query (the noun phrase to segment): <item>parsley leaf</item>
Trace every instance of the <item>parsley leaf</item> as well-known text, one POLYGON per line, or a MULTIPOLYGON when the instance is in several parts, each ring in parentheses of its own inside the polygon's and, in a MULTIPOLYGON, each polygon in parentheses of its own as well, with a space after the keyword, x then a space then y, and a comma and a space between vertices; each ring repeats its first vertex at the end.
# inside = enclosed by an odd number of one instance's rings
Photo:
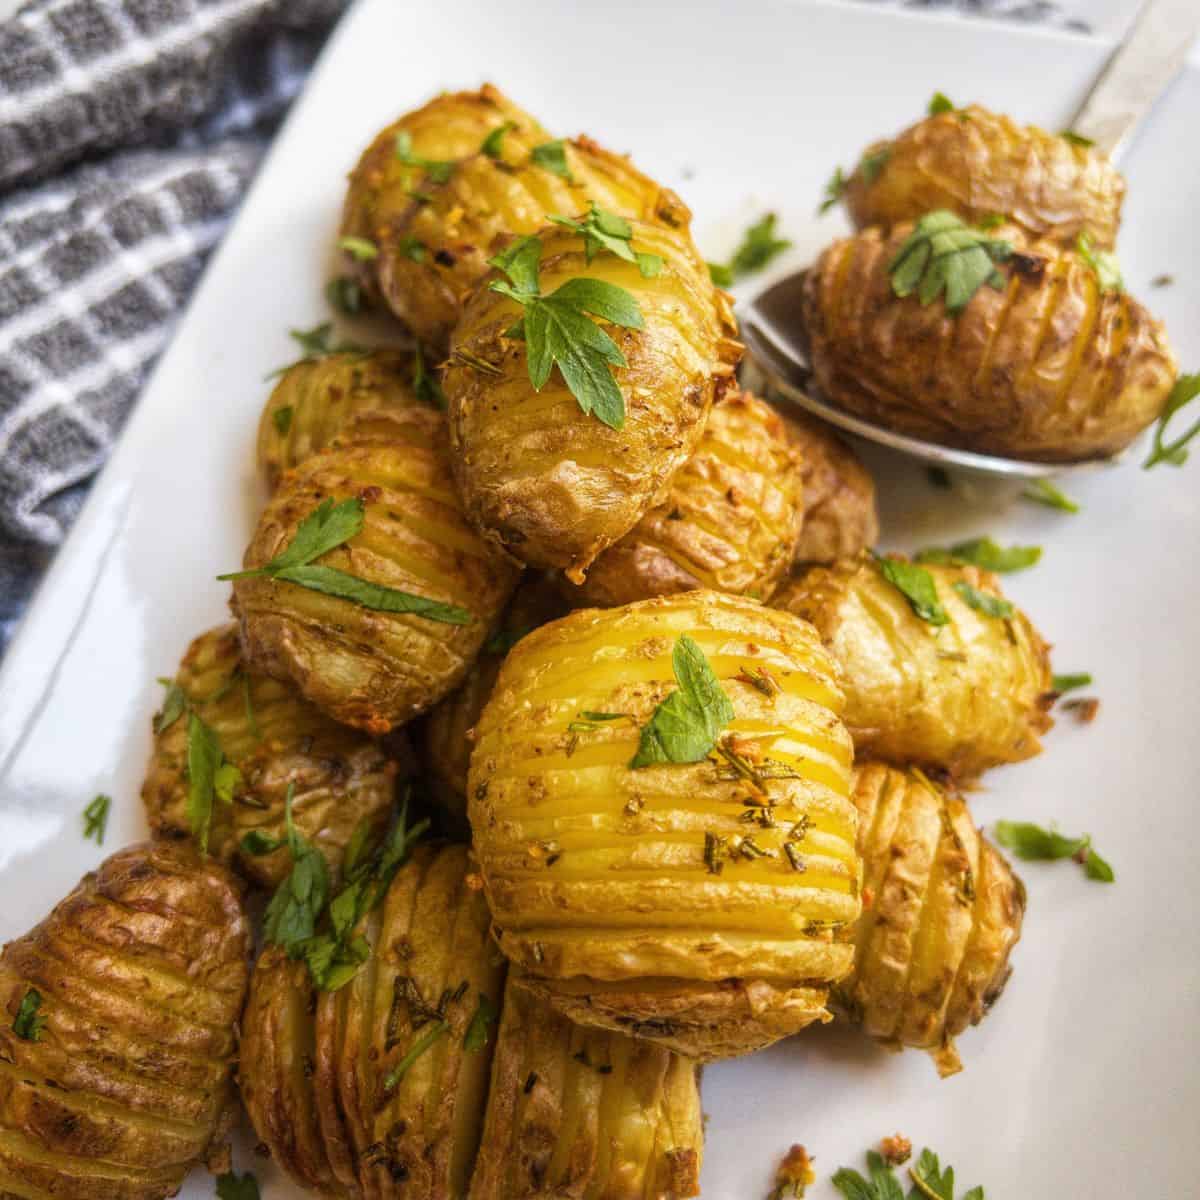
POLYGON ((491 1027, 495 1024, 498 1017, 498 1011, 487 996, 480 992, 477 1007, 470 1021, 464 1037, 464 1048, 466 1052, 477 1053, 483 1050, 489 1040, 491 1027))
POLYGON ((516 121, 508 120, 490 131, 481 144, 480 149, 481 153, 496 160, 502 160, 502 145, 505 135, 510 131, 517 128, 516 121))
POLYGON ((638 750, 629 765, 634 769, 660 763, 689 763, 703 761, 716 743, 718 734, 734 717, 734 708, 698 644, 685 633, 676 641, 672 658, 673 670, 679 688, 660 703, 641 732, 638 750))
POLYGON ((16 1036, 26 1041, 37 1042, 41 1040, 41 1033, 47 1022, 47 1018, 37 1014, 42 1002, 41 993, 30 987, 25 993, 21 1001, 15 1018, 11 1027, 16 1036))
POLYGON ((328 868, 323 854, 304 839, 295 827, 293 817, 294 784, 289 784, 285 804, 286 839, 293 861, 292 869, 276 890, 264 913, 263 934, 266 944, 279 944, 292 959, 302 957, 307 941, 314 935, 317 918, 324 906, 329 892, 328 868))
POLYGON ((872 554, 873 558, 883 577, 902 593, 916 615, 931 625, 942 626, 950 623, 950 619, 939 599, 933 577, 924 567, 898 559, 872 554))
POLYGON ((1077 239, 1076 250, 1096 276, 1101 293, 1122 291, 1124 286, 1120 267, 1115 255, 1109 252, 1093 249, 1089 236, 1084 232, 1080 232, 1077 239))
POLYGON ((292 406, 283 406, 272 412, 272 422, 279 436, 286 436, 290 430, 294 413, 292 406))
POLYGON ((865 155, 860 161, 858 168, 866 185, 871 185, 876 181, 889 160, 892 152, 890 145, 884 145, 879 149, 865 155))
POLYGON ((1027 484, 1020 494, 1022 498, 1039 504, 1073 514, 1078 514, 1081 510, 1081 506, 1067 496, 1054 484, 1046 478, 1039 478, 1027 484))
POLYGON ((348 253, 357 261, 362 262, 374 260, 378 257, 379 251, 378 246, 371 240, 363 237, 350 235, 341 237, 337 243, 339 248, 348 253))
POLYGON ((1200 431, 1200 419, 1196 422, 1180 437, 1169 443, 1163 441, 1167 427, 1173 416, 1200 394, 1200 372, 1179 376, 1165 404, 1154 432, 1153 447, 1142 467, 1147 470, 1163 462, 1176 467, 1184 465, 1188 457, 1188 444, 1200 431))
POLYGON ((930 99, 928 106, 928 115, 933 116, 943 113, 956 111, 956 105, 943 93, 937 90, 930 99))
MULTIPOLYGON (((869 1151, 867 1157, 869 1180, 852 1168, 842 1167, 832 1176, 832 1183, 846 1200, 904 1200, 904 1191, 891 1166, 877 1151, 869 1151)), ((918 1161, 908 1170, 913 1186, 908 1195, 908 1200, 955 1200, 955 1183, 953 1167, 942 1169, 937 1155, 925 1148, 918 1161)), ((977 1186, 965 1193, 961 1200, 985 1200, 983 1188, 977 1186)))
POLYGON ((952 587, 971 608, 993 618, 1009 620, 1014 614, 1014 606, 1006 599, 976 588, 962 579, 953 583, 952 587))
POLYGON ((570 229, 584 238, 586 263, 590 264, 600 250, 607 250, 623 260, 636 264, 643 278, 653 278, 661 272, 664 260, 658 255, 636 252, 632 248, 633 227, 628 221, 617 215, 599 208, 592 202, 588 213, 581 222, 561 215, 548 216, 551 222, 570 229))
POLYGON ((285 838, 277 838, 256 829, 247 832, 240 840, 239 846, 242 851, 255 857, 260 857, 273 853, 287 843, 285 838))
POLYGON ((451 161, 439 161, 422 158, 412 152, 412 135, 404 129, 396 134, 395 145, 395 156, 404 165, 422 168, 433 182, 443 184, 449 180, 456 164, 451 161))
POLYGON ((1093 682, 1093 676, 1089 673, 1076 673, 1074 674, 1055 674, 1052 678, 1052 687, 1055 692, 1061 694, 1084 687, 1090 686, 1093 682))
POLYGON ((791 240, 777 238, 776 233, 776 213, 768 213, 746 230, 741 242, 727 265, 709 264, 710 275, 718 286, 728 286, 738 279, 761 270, 774 258, 792 246, 791 240))
POLYGON ((188 712, 187 761, 188 791, 187 812, 190 829, 196 838, 202 854, 207 854, 214 807, 217 801, 228 803, 241 782, 241 774, 235 766, 226 762, 216 734, 195 712, 188 712))
POLYGON ((111 797, 104 794, 99 794, 83 809, 84 835, 85 840, 94 837, 98 845, 103 845, 111 804, 111 797))
POLYGON ((153 728, 155 734, 161 734, 173 724, 187 710, 187 699, 179 684, 172 679, 161 678, 157 681, 167 689, 162 707, 154 719, 153 728))
POLYGON ((216 1178, 216 1200, 260 1200, 260 1190, 256 1177, 250 1172, 239 1174, 231 1171, 216 1178))
POLYGON ((1092 148, 1095 144, 1093 140, 1068 129, 1059 132, 1059 136, 1072 145, 1084 148, 1092 148))
POLYGON ((358 280, 350 276, 336 276, 327 282, 325 292, 326 301, 334 311, 345 316, 356 316, 368 307, 367 299, 358 280))
POLYGON ((734 282, 733 272, 729 266, 722 264, 706 262, 711 281, 715 286, 725 288, 732 286, 734 282))
POLYGON ((980 231, 970 228, 956 215, 946 210, 938 210, 921 217, 888 265, 894 294, 902 298, 916 292, 922 305, 928 305, 944 292, 947 313, 958 314, 984 283, 1002 291, 1006 280, 993 264, 1011 257, 1012 247, 1008 241, 990 238, 980 231))
POLYGON ((1092 847, 1091 836, 1087 834, 1073 838, 1028 822, 1015 822, 1000 820, 994 824, 994 834, 997 841, 1025 861, 1054 861, 1072 857, 1081 863, 1088 878, 1100 882, 1112 882, 1116 879, 1113 869, 1092 847))
POLYGON ((385 1078, 383 1084, 383 1092, 385 1096, 392 1092, 408 1070, 437 1040, 448 1033, 450 1026, 445 1020, 439 1020, 424 1034, 416 1040, 385 1078))
POLYGON ((366 353, 364 347, 354 342, 337 342, 333 340, 333 324, 327 321, 321 323, 309 330, 289 329, 289 336, 298 343, 302 351, 301 358, 285 365, 269 373, 265 378, 269 380, 283 374, 298 362, 325 357, 339 353, 366 353))
POLYGON ((1018 546, 1002 547, 990 537, 981 537, 957 543, 946 549, 938 548, 927 548, 920 551, 914 556, 917 563, 968 563, 996 573, 1007 573, 1022 570, 1037 564, 1042 557, 1042 548, 1038 546, 1018 546))
POLYGON ((823 198, 818 208, 818 214, 823 215, 836 205, 842 198, 848 184, 848 180, 841 167, 837 166, 825 186, 823 198))
POLYGON ((556 139, 542 144, 533 148, 531 152, 531 159, 534 164, 568 181, 574 182, 566 157, 564 140, 556 139))
POLYGON ((428 370, 420 347, 415 350, 412 384, 415 396, 423 402, 430 404, 444 412, 447 408, 447 401, 436 374, 428 370))

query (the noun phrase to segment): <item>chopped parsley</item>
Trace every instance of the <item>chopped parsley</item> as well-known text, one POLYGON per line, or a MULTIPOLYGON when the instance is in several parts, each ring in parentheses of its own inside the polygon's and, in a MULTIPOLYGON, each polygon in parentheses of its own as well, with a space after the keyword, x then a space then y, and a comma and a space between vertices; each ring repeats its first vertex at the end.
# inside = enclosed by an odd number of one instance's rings
POLYGON ((509 119, 490 131, 481 144, 479 152, 495 160, 501 160, 503 139, 507 133, 517 128, 516 122, 509 119))
POLYGON ((11 1027, 16 1036, 26 1041, 39 1042, 48 1018, 38 1014, 42 1001, 40 993, 32 988, 28 988, 21 1001, 15 1018, 11 1027))
POLYGON ((950 619, 938 597, 934 577, 922 566, 899 559, 872 554, 873 559, 883 577, 900 591, 919 618, 934 626, 942 626, 950 623, 950 619))
POLYGON ((937 210, 920 218, 888 265, 894 294, 902 298, 916 293, 922 305, 928 305, 944 293, 947 312, 953 315, 962 311, 981 286, 986 285, 1002 291, 1006 280, 994 264, 1012 257, 1012 245, 1004 240, 991 238, 967 225, 957 216, 947 210, 937 210))
POLYGON ((955 104, 942 92, 938 91, 933 94, 927 106, 928 115, 935 116, 944 113, 957 111, 955 104))
POLYGON ((994 833, 997 841, 1025 861, 1050 861, 1073 858, 1082 865, 1087 878, 1101 882, 1114 882, 1115 876, 1112 867, 1093 849, 1091 836, 1087 834, 1073 838, 1028 822, 1001 821, 995 822, 994 833))
POLYGON ((495 1006, 486 995, 480 992, 476 1009, 468 1025, 464 1038, 464 1049, 469 1053, 477 1053, 483 1050, 491 1037, 491 1029, 495 1024, 499 1015, 495 1006))
POLYGON ((427 368, 422 350, 418 345, 414 352, 414 360, 412 386, 417 399, 444 412, 447 408, 447 401, 437 376, 427 368))
POLYGON ((825 186, 823 198, 818 208, 818 213, 823 215, 836 205, 842 198, 848 185, 849 180, 839 165, 835 170, 825 186))
POLYGON ((884 145, 878 149, 863 156, 859 163, 858 170, 867 185, 874 184, 891 157, 892 150, 890 145, 884 145))
POLYGON ((187 813, 189 826, 202 854, 207 854, 215 805, 219 803, 229 804, 242 782, 242 775, 236 766, 226 760, 215 732, 193 711, 189 711, 187 737, 187 766, 188 788, 187 813))
POLYGON ((967 563, 997 573, 1008 573, 1022 570, 1036 565, 1042 557, 1042 548, 1038 546, 1018 546, 1002 547, 990 537, 982 537, 959 542, 947 548, 927 548, 920 551, 914 556, 917 563, 967 563))
POLYGON ((1020 494, 1022 498, 1039 504, 1072 514, 1078 514, 1081 510, 1081 506, 1070 498, 1048 479, 1040 478, 1027 484, 1020 494))
POLYGON ((290 430, 294 413, 292 406, 282 406, 272 412, 272 422, 279 436, 286 436, 290 430))
POLYGON ((1079 232, 1076 244, 1077 251, 1096 276, 1101 293, 1122 291, 1124 286, 1120 267, 1115 255, 1109 252, 1093 249, 1089 236, 1084 232, 1079 232))
POLYGON ((1060 131, 1058 136, 1062 138, 1072 145, 1077 147, 1086 148, 1092 148, 1095 144, 1093 140, 1068 129, 1060 131))
POLYGON ((363 237, 347 235, 340 238, 338 242, 338 248, 350 254, 357 262, 364 262, 376 259, 379 253, 378 246, 371 240, 363 237))
POLYGON ((388 1095, 393 1091, 412 1065, 442 1037, 449 1032, 450 1025, 443 1019, 434 1023, 428 1031, 418 1038, 387 1075, 383 1083, 383 1095, 388 1095))
POLYGON ((748 228, 728 264, 708 264, 713 282, 719 286, 729 286, 739 279, 763 269, 773 259, 792 245, 792 241, 776 237, 777 216, 773 213, 768 213, 748 228))
POLYGON ((366 353, 365 348, 356 343, 335 341, 332 322, 325 321, 308 330, 294 329, 289 330, 289 336, 298 343, 302 351, 301 358, 274 370, 264 377, 268 380, 278 377, 300 362, 313 360, 340 353, 366 353))
POLYGON ((534 164, 567 181, 574 182, 567 160, 565 150, 565 140, 557 139, 542 144, 533 148, 531 152, 531 160, 534 164))
POLYGON ((395 156, 403 165, 422 168, 431 180, 438 184, 444 184, 449 180, 456 164, 452 162, 431 160, 415 155, 412 150, 412 135, 404 129, 396 134, 395 145, 395 156))
MULTIPOLYGON (((867 1178, 852 1168, 842 1167, 832 1177, 832 1184, 846 1200, 905 1200, 904 1189, 891 1164, 877 1151, 868 1151, 867 1156, 867 1178)), ((929 1149, 924 1149, 916 1162, 909 1167, 908 1173, 912 1186, 907 1195, 907 1200, 955 1200, 955 1174, 952 1167, 942 1168, 938 1156, 929 1149)), ((982 1186, 976 1186, 964 1193, 960 1200, 986 1200, 982 1186)))
POLYGON ((332 278, 326 283, 325 294, 326 300, 334 311, 345 316, 357 316, 369 306, 359 280, 347 275, 332 278))
POLYGON ((103 845, 111 804, 111 797, 104 794, 99 794, 83 809, 84 835, 85 840, 94 838, 98 845, 103 845))
POLYGON ((1052 686, 1054 691, 1060 695, 1084 687, 1092 686, 1093 680, 1092 674, 1084 672, 1071 674, 1055 674, 1052 678, 1052 686))
POLYGON ((1165 433, 1172 418, 1183 408, 1200 394, 1200 373, 1180 375, 1167 399, 1154 431, 1151 453, 1143 464, 1145 470, 1162 463, 1178 467, 1187 462, 1189 442, 1200 432, 1200 419, 1192 424, 1182 435, 1170 442, 1164 442, 1165 433))
POLYGON ((1014 615, 1014 606, 1006 599, 976 588, 964 580, 957 580, 952 585, 955 592, 973 609, 993 618, 1007 620, 1014 615))
POLYGON ((560 215, 550 215, 549 220, 580 235, 584 241, 586 262, 590 265, 599 251, 606 250, 628 262, 635 263, 644 278, 653 278, 661 272, 664 260, 658 255, 633 251, 632 245, 633 228, 626 219, 597 207, 593 202, 586 216, 580 221, 560 215))

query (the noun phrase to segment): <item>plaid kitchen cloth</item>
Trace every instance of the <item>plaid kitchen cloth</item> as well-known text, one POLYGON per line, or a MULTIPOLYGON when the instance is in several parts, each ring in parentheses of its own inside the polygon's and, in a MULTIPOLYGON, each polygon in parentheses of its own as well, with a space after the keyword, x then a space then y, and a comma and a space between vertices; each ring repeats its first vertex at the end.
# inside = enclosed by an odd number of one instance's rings
MULTIPOLYGON (((80 508, 88 481, 103 464, 153 362, 164 347, 210 250, 219 239, 262 154, 346 0, 33 0, 0 26, 0 655, 48 560, 80 508)), ((1046 0, 890 0, 897 7, 960 9, 973 15, 1073 23, 1046 0)))

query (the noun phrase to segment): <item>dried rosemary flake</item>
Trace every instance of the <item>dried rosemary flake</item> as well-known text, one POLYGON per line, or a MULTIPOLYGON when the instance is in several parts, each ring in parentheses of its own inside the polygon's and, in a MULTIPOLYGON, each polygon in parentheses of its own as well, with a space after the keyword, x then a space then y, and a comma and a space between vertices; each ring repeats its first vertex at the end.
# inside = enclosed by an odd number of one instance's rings
POLYGON ((704 851, 704 862, 710 874, 721 874, 728 855, 728 840, 724 837, 708 830, 705 834, 704 851))
POLYGON ((778 694, 780 690, 779 684, 765 668, 754 666, 743 666, 736 679, 752 687, 771 698, 778 694))
POLYGON ((784 851, 793 870, 799 873, 806 872, 807 865, 799 850, 797 843, 793 841, 785 841, 783 844, 784 851))
POLYGON ((459 362, 478 371, 483 374, 495 377, 500 377, 504 374, 502 368, 475 354, 461 348, 456 348, 451 355, 451 360, 459 362))

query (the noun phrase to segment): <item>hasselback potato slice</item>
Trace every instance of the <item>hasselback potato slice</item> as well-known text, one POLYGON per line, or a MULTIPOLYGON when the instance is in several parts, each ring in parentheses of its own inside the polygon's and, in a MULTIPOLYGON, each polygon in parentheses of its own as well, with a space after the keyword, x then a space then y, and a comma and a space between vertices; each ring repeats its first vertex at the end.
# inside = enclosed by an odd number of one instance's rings
POLYGON ((539 137, 508 131, 493 154, 476 153, 460 161, 443 184, 427 182, 405 210, 391 222, 380 244, 379 284, 390 308, 421 340, 444 349, 462 312, 464 299, 488 271, 488 259, 501 238, 535 233, 554 215, 571 218, 587 212, 590 204, 620 217, 661 223, 686 232, 692 215, 677 195, 641 173, 625 158, 609 152, 588 137, 561 142, 562 161, 543 165, 537 158, 539 137))
POLYGON ((286 847, 255 855, 241 846, 248 834, 280 844, 285 840, 285 803, 289 786, 293 789, 293 819, 298 832, 321 850, 335 873, 348 843, 360 825, 380 831, 386 824, 394 801, 395 781, 402 764, 361 733, 333 721, 288 684, 244 667, 235 624, 208 630, 190 644, 174 681, 186 704, 167 702, 156 718, 153 752, 141 794, 154 837, 180 839, 194 835, 188 815, 190 719, 193 715, 214 734, 224 756, 241 774, 230 803, 213 803, 208 852, 261 886, 276 886, 291 867, 286 847))
POLYGON ((444 416, 426 404, 413 404, 372 412, 323 452, 308 459, 284 477, 264 511, 243 563, 248 570, 266 565, 291 545, 305 519, 319 524, 333 506, 358 501, 362 510, 362 530, 322 555, 314 564, 390 590, 387 604, 400 592, 437 607, 412 611, 381 610, 267 574, 241 577, 234 582, 234 609, 241 619, 243 648, 248 666, 295 684, 302 694, 338 721, 380 734, 429 708, 459 682, 492 629, 516 581, 517 568, 467 523, 451 474, 444 416))
POLYGON ((510 985, 504 999, 480 1152, 471 1183, 468 1200, 523 1200, 567 1196, 588 1200, 677 1200, 698 1195, 703 1136, 697 1065, 658 1045, 619 1034, 577 1026, 521 989, 510 985))
POLYGON ((915 219, 932 210, 949 209, 973 224, 998 215, 1007 218, 1034 239, 1044 238, 1067 246, 1085 231, 1101 249, 1115 245, 1125 187, 1124 178, 1099 150, 1033 126, 1024 126, 977 105, 927 116, 892 140, 870 145, 847 182, 845 200, 855 226, 890 225, 915 219))
POLYGON ((929 1050, 942 1076, 962 1069, 953 1039, 984 1016, 1000 994, 1010 974, 1009 956, 1020 936, 1025 903, 1024 887, 1001 854, 980 834, 961 798, 935 785, 918 771, 868 763, 856 768, 853 796, 860 812, 859 847, 863 861, 863 914, 850 935, 856 943, 855 970, 834 992, 838 1004, 871 1035, 895 1047, 910 1046, 929 1050))
POLYGON ((571 602, 608 607, 702 587, 767 600, 789 569, 803 518, 802 483, 798 460, 781 417, 772 408, 747 392, 732 392, 714 405, 695 454, 676 474, 663 502, 648 511, 629 533, 594 561, 582 586, 569 589, 571 602))
POLYGON ((875 544, 879 530, 874 481, 853 450, 825 424, 798 411, 785 417, 788 430, 800 459, 803 484, 803 522, 794 557, 797 563, 828 562, 854 556, 875 544))
MULTIPOLYGON (((340 236, 363 239, 379 247, 393 218, 407 210, 416 193, 421 194, 430 179, 428 168, 419 161, 448 164, 476 153, 490 133, 510 122, 515 126, 508 135, 540 141, 549 137, 535 120, 489 83, 477 90, 441 94, 381 130, 366 149, 351 173, 342 215, 340 236), (408 154, 402 157, 397 137, 407 138, 408 154)), ((369 288, 374 288, 379 259, 345 252, 345 262, 369 288)), ((433 167, 435 174, 441 174, 446 167, 433 167)))
POLYGON ((917 615, 903 591, 884 576, 882 565, 864 556, 825 567, 812 567, 784 585, 772 603, 813 623, 835 659, 841 664, 846 697, 844 717, 858 752, 902 765, 914 763, 969 778, 994 765, 1022 760, 1041 752, 1039 735, 1049 728, 1052 680, 1047 646, 1026 616, 1013 605, 1010 616, 993 616, 972 604, 1005 604, 996 576, 970 565, 924 565, 947 621, 937 625, 917 615))
POLYGON ((509 335, 525 311, 515 300, 490 289, 488 276, 468 301, 454 336, 445 378, 457 476, 469 514, 483 530, 530 565, 565 569, 576 583, 600 552, 626 534, 652 505, 660 501, 673 476, 698 446, 713 399, 730 382, 739 354, 728 297, 713 288, 706 267, 685 230, 634 221, 630 243, 634 251, 662 259, 656 274, 645 278, 638 265, 603 250, 588 264, 583 237, 555 225, 541 231, 538 284, 543 297, 585 278, 625 290, 640 309, 641 329, 604 325, 627 366, 598 368, 614 374, 624 412, 619 428, 602 422, 598 414, 585 412, 556 367, 538 392, 531 383, 526 341, 509 335))
POLYGON ((503 979, 502 965, 489 940, 487 911, 480 892, 469 885, 467 847, 419 845, 394 878, 383 904, 361 920, 360 931, 370 945, 371 955, 351 981, 336 991, 316 991, 305 962, 290 962, 279 946, 268 947, 256 964, 244 1022, 239 1076, 243 1100, 255 1130, 276 1161, 298 1183, 334 1196, 383 1200, 451 1200, 465 1194, 482 1122, 503 979))
POLYGON ((478 725, 469 779, 469 815, 500 946, 524 974, 525 984, 577 1021, 655 1037, 679 1051, 708 1059, 749 1051, 823 1017, 825 986, 849 969, 848 949, 833 942, 833 930, 854 919, 859 907, 854 808, 847 798, 851 745, 839 718, 841 696, 833 665, 811 626, 742 598, 698 591, 612 609, 579 610, 526 636, 512 649, 478 725), (676 689, 687 640, 713 673, 734 714, 717 732, 708 758, 632 767, 656 708, 676 689))
POLYGON ((896 295, 892 270, 913 228, 905 223, 886 235, 876 228, 831 244, 808 273, 804 286, 802 308, 815 378, 826 397, 847 411, 905 434, 978 451, 1052 462, 1110 457, 1158 417, 1176 377, 1176 363, 1161 323, 1123 290, 1102 290, 1097 273, 1080 252, 1023 243, 1014 227, 1001 227, 986 236, 1014 247, 1011 257, 995 266, 1000 287, 981 285, 955 316, 941 296, 924 305, 918 294, 896 295))
POLYGON ((246 994, 251 937, 236 881, 226 870, 188 845, 152 843, 124 848, 86 876, 42 923, 4 947, 0 968, 0 1195, 38 1200, 154 1200, 175 1195, 189 1169, 209 1158, 219 1162, 234 1115, 233 1074, 236 1023, 246 994))

